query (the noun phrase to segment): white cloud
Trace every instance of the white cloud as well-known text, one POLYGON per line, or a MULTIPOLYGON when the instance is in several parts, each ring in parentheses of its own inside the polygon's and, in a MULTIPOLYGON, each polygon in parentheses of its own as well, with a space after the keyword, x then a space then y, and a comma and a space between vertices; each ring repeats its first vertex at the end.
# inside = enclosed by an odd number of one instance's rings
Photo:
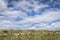
POLYGON ((50 25, 57 30, 59 30, 60 28, 60 20, 59 22, 55 22, 50 25))
POLYGON ((47 5, 41 4, 39 5, 35 5, 34 7, 34 11, 37 12, 41 9, 46 7, 50 7, 47 5))
POLYGON ((29 21, 35 22, 33 21, 38 22, 49 22, 53 21, 57 19, 60 19, 60 13, 59 15, 60 11, 49 11, 51 10, 47 11, 42 15, 37 15, 32 17, 28 17, 23 20, 22 22, 26 22, 27 19, 27 22, 31 22, 29 21))
POLYGON ((7 3, 6 3, 2 0, 0 0, 0 12, 5 10, 7 7, 7 3))
MULTIPOLYGON (((49 23, 51 22, 55 20, 56 20, 60 19, 60 10, 56 11, 49 9, 42 13, 44 14, 40 15, 37 15, 30 17, 28 17, 26 12, 22 12, 21 10, 17 11, 19 10, 13 10, 6 7, 7 4, 3 1, 1 0, 1 2, 0 7, 3 9, 0 9, 0 14, 4 15, 2 16, 0 16, 0 29, 49 29, 53 30, 54 29, 59 28, 60 24, 60 23, 52 23, 50 26, 49 23), (14 20, 18 17, 23 18, 23 20, 15 21, 14 20), (12 21, 10 20, 15 19, 12 21), (5 11, 5 9, 6 9, 6 10, 5 11)), ((49 5, 42 5, 44 4, 38 5, 37 6, 37 2, 33 4, 33 5, 26 1, 21 1, 23 2, 17 2, 19 3, 15 2, 15 5, 13 5, 19 9, 19 8, 23 8, 21 9, 26 10, 28 12, 32 10, 36 11, 37 13, 38 14, 38 12, 37 12, 39 8, 49 7, 47 6, 49 5), (33 6, 34 8, 35 9, 31 9, 31 10, 26 7, 30 7, 28 6, 33 6)))

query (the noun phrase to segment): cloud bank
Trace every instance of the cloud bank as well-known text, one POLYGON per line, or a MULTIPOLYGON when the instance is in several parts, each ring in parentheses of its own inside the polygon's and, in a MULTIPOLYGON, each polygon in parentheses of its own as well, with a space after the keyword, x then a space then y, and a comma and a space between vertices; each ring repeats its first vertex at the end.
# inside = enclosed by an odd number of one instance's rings
POLYGON ((59 2, 57 2, 55 1, 54 3, 55 3, 54 5, 49 4, 49 2, 53 2, 53 1, 47 1, 47 3, 45 2, 46 4, 45 4, 42 1, 39 2, 34 0, 32 1, 29 1, 29 0, 26 1, 26 0, 23 0, 23 1, 19 0, 17 1, 15 0, 14 2, 13 0, 2 0, 0 1, 0 29, 19 29, 20 30, 20 29, 46 29, 46 30, 60 30, 60 9, 57 8, 60 8, 60 6, 57 7, 56 5, 58 5, 59 2), (57 4, 55 5, 55 4, 57 4), (56 3, 55 2, 56 2, 56 3), (54 6, 55 5, 55 6, 54 6), (56 6, 56 7, 55 7, 56 6))

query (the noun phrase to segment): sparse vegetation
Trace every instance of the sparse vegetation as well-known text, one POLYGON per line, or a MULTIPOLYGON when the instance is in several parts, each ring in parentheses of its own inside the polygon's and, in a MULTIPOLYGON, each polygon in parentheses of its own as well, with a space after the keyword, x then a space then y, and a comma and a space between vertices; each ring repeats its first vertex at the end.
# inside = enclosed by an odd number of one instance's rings
POLYGON ((42 30, 0 30, 0 40, 60 40, 60 31, 54 31, 42 30))

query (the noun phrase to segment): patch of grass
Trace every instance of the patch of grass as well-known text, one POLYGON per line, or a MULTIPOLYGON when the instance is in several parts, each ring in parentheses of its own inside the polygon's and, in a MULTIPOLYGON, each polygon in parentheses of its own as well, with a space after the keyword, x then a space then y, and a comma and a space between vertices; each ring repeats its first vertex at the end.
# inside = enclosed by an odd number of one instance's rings
POLYGON ((42 30, 0 30, 0 40, 60 40, 60 31, 54 31, 42 30))

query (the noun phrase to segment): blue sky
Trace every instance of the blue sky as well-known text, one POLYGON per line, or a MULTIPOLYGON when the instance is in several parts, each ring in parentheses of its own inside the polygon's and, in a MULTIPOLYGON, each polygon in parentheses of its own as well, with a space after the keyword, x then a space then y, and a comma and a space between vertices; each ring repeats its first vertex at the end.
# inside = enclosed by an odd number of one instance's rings
POLYGON ((26 0, 28 1, 24 0, 0 0, 0 29, 41 29, 54 30, 60 30, 60 1, 58 0, 36 0, 38 1, 34 0, 26 0))

